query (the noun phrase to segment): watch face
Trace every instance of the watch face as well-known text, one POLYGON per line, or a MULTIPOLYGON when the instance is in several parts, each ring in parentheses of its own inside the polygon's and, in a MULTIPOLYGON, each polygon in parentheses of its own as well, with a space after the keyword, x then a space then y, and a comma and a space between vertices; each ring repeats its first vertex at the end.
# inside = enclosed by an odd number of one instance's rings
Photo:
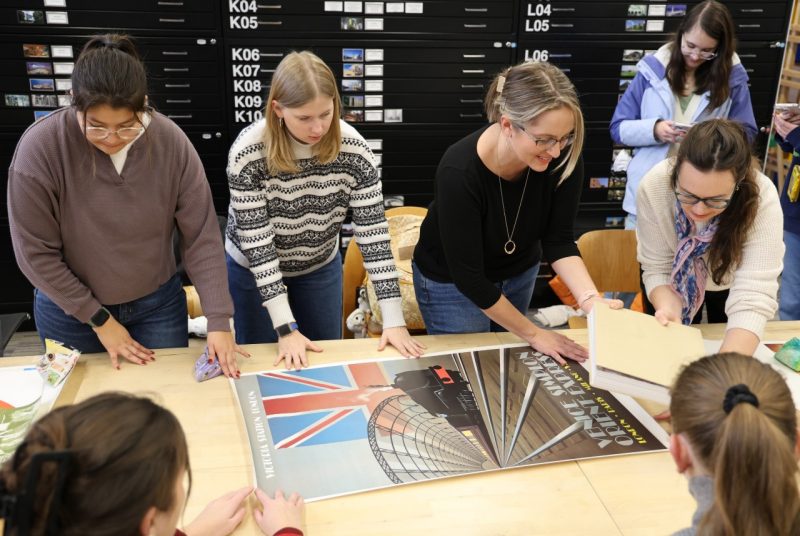
POLYGON ((89 323, 93 327, 99 327, 103 325, 109 318, 111 314, 104 308, 99 309, 91 318, 89 323))

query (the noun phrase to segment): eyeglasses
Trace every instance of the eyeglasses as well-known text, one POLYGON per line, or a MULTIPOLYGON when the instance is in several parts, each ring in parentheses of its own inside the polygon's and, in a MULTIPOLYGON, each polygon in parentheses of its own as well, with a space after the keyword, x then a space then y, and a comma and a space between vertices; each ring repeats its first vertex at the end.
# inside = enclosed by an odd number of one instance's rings
POLYGON ((541 138, 537 137, 529 133, 523 126, 514 124, 514 126, 521 131, 539 147, 549 150, 553 148, 557 143, 562 150, 574 142, 575 136, 573 132, 560 139, 552 138, 553 137, 541 138))
POLYGON ((687 44, 685 40, 686 39, 682 39, 681 50, 684 55, 691 56, 695 56, 703 60, 707 61, 713 59, 717 56, 717 52, 706 51, 698 49, 698 47, 692 44, 687 44))
POLYGON ((674 193, 677 199, 681 204, 694 206, 702 201, 705 205, 705 206, 711 209, 724 209, 728 207, 732 199, 732 198, 725 199, 716 197, 706 198, 698 197, 692 194, 675 190, 674 193))
POLYGON ((115 130, 111 130, 104 127, 100 127, 86 126, 86 137, 92 140, 99 141, 105 140, 112 134, 116 134, 121 139, 127 141, 133 140, 137 137, 144 131, 144 127, 126 127, 115 130))

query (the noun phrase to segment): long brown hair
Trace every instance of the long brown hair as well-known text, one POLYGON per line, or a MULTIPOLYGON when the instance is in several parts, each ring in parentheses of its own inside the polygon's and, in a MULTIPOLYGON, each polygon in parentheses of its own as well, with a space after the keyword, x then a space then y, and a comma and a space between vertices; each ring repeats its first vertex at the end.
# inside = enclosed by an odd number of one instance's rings
POLYGON ((488 89, 484 104, 486 114, 490 122, 498 122, 503 114, 515 125, 524 125, 545 112, 561 108, 565 108, 571 111, 575 120, 574 140, 567 150, 566 156, 558 166, 563 169, 560 177, 562 181, 572 173, 580 158, 584 139, 584 121, 575 87, 566 75, 558 67, 546 62, 528 61, 508 68, 495 76, 488 89), (498 91, 501 78, 503 78, 502 91, 498 91))
POLYGON ((725 5, 715 0, 706 0, 691 9, 681 23, 671 42, 671 53, 666 73, 667 79, 674 94, 683 95, 687 75, 685 60, 681 50, 684 34, 696 26, 717 42, 716 56, 700 65, 695 72, 695 93, 700 94, 710 91, 709 105, 711 109, 716 108, 723 104, 730 95, 729 79, 732 68, 732 60, 736 45, 735 31, 732 16, 725 5))
MULTIPOLYGON (((138 534, 139 526, 147 511, 154 506, 161 511, 168 511, 175 506, 175 484, 185 471, 190 471, 186 440, 180 424, 171 412, 148 399, 120 393, 107 393, 98 395, 78 404, 55 409, 35 423, 11 459, 6 462, 0 471, 0 484, 10 493, 21 493, 34 455, 57 451, 70 452, 70 468, 60 498, 60 506, 56 512, 51 512, 58 471, 53 463, 44 464, 38 481, 31 515, 33 536, 44 534, 46 524, 51 514, 57 517, 59 535, 125 536, 138 534)), ((17 533, 12 527, 11 534, 15 536, 28 536, 17 533)))
POLYGON ((289 53, 278 65, 273 75, 264 113, 266 121, 264 140, 267 156, 267 168, 271 174, 283 172, 297 172, 299 168, 296 164, 291 146, 289 133, 272 109, 272 102, 276 101, 281 107, 294 108, 303 106, 320 96, 329 97, 333 100, 333 118, 329 130, 315 146, 316 157, 321 164, 329 163, 337 158, 341 150, 340 111, 340 98, 333 73, 324 61, 309 51, 289 53))
POLYGON ((759 202, 759 187, 757 182, 758 162, 752 155, 745 131, 738 122, 724 119, 712 119, 700 123, 691 128, 680 145, 671 178, 673 190, 677 187, 679 173, 683 163, 687 162, 701 172, 722 171, 730 171, 733 175, 736 185, 729 205, 719 216, 719 226, 713 237, 709 250, 709 266, 713 281, 718 285, 722 284, 726 275, 740 264, 747 235, 755 219, 759 202))
POLYGON ((673 433, 682 434, 687 438, 695 457, 713 477, 715 484, 715 497, 713 505, 703 518, 697 530, 697 534, 765 536, 782 536, 800 533, 800 499, 797 481, 798 465, 795 456, 797 421, 791 393, 781 375, 770 366, 751 357, 733 353, 727 353, 701 358, 683 369, 672 387, 670 407, 673 433), (756 404, 741 402, 728 407, 729 413, 723 407, 730 387, 744 384, 757 399, 756 404))

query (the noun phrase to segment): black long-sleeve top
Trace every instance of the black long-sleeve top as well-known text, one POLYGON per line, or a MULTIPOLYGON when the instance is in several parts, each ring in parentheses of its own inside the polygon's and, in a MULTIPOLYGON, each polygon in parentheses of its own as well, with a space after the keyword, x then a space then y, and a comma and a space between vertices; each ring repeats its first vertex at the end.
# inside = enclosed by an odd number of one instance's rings
POLYGON ((441 160, 436 174, 434 198, 420 231, 420 238, 414 252, 415 263, 425 276, 436 281, 454 283, 459 290, 480 308, 487 309, 499 300, 501 293, 494 283, 520 274, 538 263, 543 256, 550 263, 565 257, 579 255, 574 239, 573 228, 583 181, 583 160, 579 160, 574 172, 558 185, 562 169, 556 169, 564 155, 552 161, 545 173, 531 170, 513 238, 517 248, 511 256, 505 253, 504 246, 508 239, 502 211, 500 191, 502 187, 509 233, 513 226, 525 182, 525 171, 515 181, 501 180, 485 166, 478 156, 477 142, 485 127, 460 140, 448 148, 441 160))

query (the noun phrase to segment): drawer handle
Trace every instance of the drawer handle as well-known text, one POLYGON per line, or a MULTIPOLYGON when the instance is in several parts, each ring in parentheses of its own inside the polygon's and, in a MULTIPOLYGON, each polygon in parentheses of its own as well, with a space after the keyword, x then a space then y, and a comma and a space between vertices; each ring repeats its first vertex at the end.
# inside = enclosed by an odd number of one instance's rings
POLYGON ((166 116, 171 119, 192 119, 193 115, 192 114, 178 115, 170 114, 166 116))
POLYGON ((764 11, 763 9, 759 8, 756 8, 752 9, 741 9, 740 11, 743 13, 763 13, 764 11))
POLYGON ((182 103, 189 104, 191 103, 191 99, 168 99, 167 98, 166 103, 182 103))
POLYGON ((267 5, 258 4, 257 6, 258 8, 269 9, 282 9, 282 5, 279 4, 267 5))
POLYGON ((189 68, 188 67, 180 68, 166 68, 166 67, 162 69, 165 72, 189 72, 189 68))
POLYGON ((550 56, 552 58, 571 58, 573 54, 569 53, 565 53, 559 54, 555 53, 551 53, 550 56))
POLYGON ((188 51, 162 51, 162 55, 169 56, 186 56, 188 55, 188 51))
POLYGON ((743 28, 759 28, 762 26, 759 24, 739 24, 738 27, 743 28))
POLYGON ((461 88, 464 89, 484 89, 484 88, 483 84, 461 84, 461 88))
POLYGON ((484 54, 462 54, 463 59, 485 59, 486 55, 484 54))
POLYGON ((159 22, 170 23, 184 23, 186 19, 180 18, 182 19, 173 19, 163 18, 159 18, 159 22))
POLYGON ((569 24, 552 24, 549 26, 556 28, 573 28, 574 26, 575 25, 571 23, 569 24))
POLYGON ((577 10, 574 8, 558 8, 554 7, 553 6, 552 11, 557 12, 574 12, 577 10))
POLYGON ((467 23, 463 24, 463 27, 467 29, 483 29, 487 28, 487 24, 465 24, 467 23))
POLYGON ((189 82, 184 84, 165 84, 165 87, 168 88, 189 88, 190 86, 189 82))
POLYGON ((481 99, 460 99, 460 103, 464 104, 473 103, 481 103, 484 101, 481 99))
POLYGON ((482 69, 462 69, 462 74, 484 74, 486 70, 482 69))
POLYGON ((743 54, 738 54, 740 58, 756 58, 757 56, 758 55, 754 53, 752 54, 747 54, 741 53, 743 54))
POLYGON ((461 113, 458 115, 462 118, 481 118, 482 116, 483 115, 479 113, 467 114, 461 113))
POLYGON ((278 26, 282 25, 282 21, 260 21, 259 19, 258 24, 258 25, 273 26, 278 26))
POLYGON ((488 12, 488 8, 470 8, 464 7, 464 11, 468 13, 484 13, 488 12))
POLYGON ((281 58, 285 55, 282 53, 261 53, 260 55, 264 57, 276 57, 281 58))
POLYGON ((156 3, 160 6, 181 6, 185 5, 183 1, 165 1, 161 0, 163 1, 159 1, 156 3))

